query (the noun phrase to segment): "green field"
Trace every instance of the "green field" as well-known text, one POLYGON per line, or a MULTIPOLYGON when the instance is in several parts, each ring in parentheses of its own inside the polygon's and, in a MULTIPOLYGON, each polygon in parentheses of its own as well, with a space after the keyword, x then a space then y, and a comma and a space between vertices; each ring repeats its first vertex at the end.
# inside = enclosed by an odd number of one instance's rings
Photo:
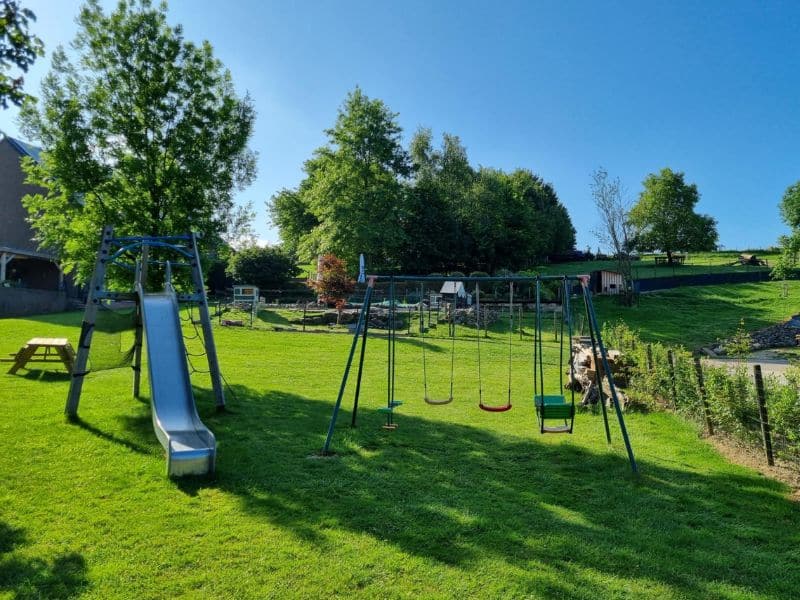
POLYGON ((732 335, 742 319, 747 330, 752 331, 788 320, 794 314, 800 313, 800 282, 794 280, 786 282, 770 282, 730 285, 683 287, 640 295, 637 306, 623 308, 612 297, 598 297, 596 301, 599 312, 609 321, 622 320, 641 333, 642 339, 673 344, 681 344, 692 350, 732 335))
MULTIPOLYGON (((734 264, 741 253, 737 251, 722 251, 718 252, 698 253, 689 253, 683 265, 657 265, 653 255, 643 255, 640 260, 632 262, 632 275, 635 280, 651 278, 736 272, 769 271, 780 255, 772 253, 757 253, 758 258, 768 261, 768 266, 755 266, 734 264)), ((612 260, 596 260, 592 261, 546 265, 535 267, 534 270, 543 274, 565 274, 574 275, 588 273, 599 270, 617 270, 617 262, 612 260)))
MULTIPOLYGON (((350 340, 349 336, 216 328, 221 365, 230 386, 228 412, 215 413, 206 375, 194 374, 199 412, 218 438, 218 474, 212 480, 167 480, 162 450, 153 433, 148 402, 131 399, 129 369, 89 374, 77 424, 62 418, 69 378, 55 369, 0 376, 0 435, 6 444, 0 462, 0 598, 68 597, 121 598, 203 597, 226 598, 304 597, 757 598, 792 598, 800 584, 800 515, 785 486, 725 460, 684 421, 669 414, 630 414, 627 419, 642 476, 632 477, 616 426, 612 447, 605 444, 601 417, 592 413, 579 414, 573 436, 539 436, 530 400, 530 339, 513 341, 513 410, 492 415, 477 409, 474 340, 457 341, 456 401, 435 408, 422 403, 419 339, 401 340, 398 351, 398 397, 404 400, 397 432, 385 432, 375 409, 385 401, 385 340, 377 337, 369 342, 359 428, 349 429, 351 386, 334 440, 335 458, 318 459, 350 340)), ((0 321, 0 354, 12 352, 29 337, 66 335, 75 345, 80 314, 0 321)), ((507 338, 494 334, 482 347, 488 401, 503 401, 506 391, 507 338)), ((447 388, 448 341, 427 339, 432 394, 447 388)), ((547 362, 555 365, 555 348, 550 348, 547 362)), ((557 387, 551 365, 549 385, 557 387)))

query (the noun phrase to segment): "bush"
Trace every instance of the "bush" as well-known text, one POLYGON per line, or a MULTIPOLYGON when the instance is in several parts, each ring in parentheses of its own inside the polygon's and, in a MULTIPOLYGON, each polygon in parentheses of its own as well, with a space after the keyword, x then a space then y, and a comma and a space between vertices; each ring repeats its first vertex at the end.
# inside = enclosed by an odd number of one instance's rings
POLYGON ((238 283, 243 284, 255 285, 263 290, 279 288, 286 285, 290 279, 299 273, 296 259, 287 253, 279 246, 261 247, 254 246, 236 252, 231 255, 225 272, 238 283))
POLYGON ((346 302, 347 298, 355 289, 355 281, 348 276, 345 262, 332 254, 327 254, 322 257, 320 264, 320 279, 309 279, 307 285, 320 296, 320 300, 336 308, 341 312, 346 302))

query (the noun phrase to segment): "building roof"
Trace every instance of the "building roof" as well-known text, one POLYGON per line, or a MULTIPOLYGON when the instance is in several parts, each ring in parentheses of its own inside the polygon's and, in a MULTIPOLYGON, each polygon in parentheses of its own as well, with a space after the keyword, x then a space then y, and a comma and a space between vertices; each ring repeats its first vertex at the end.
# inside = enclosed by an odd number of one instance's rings
POLYGON ((455 294, 460 297, 466 297, 466 291, 463 282, 459 281, 445 281, 440 291, 441 294, 455 294))
POLYGON ((21 155, 30 157, 39 163, 40 159, 41 148, 35 146, 7 135, 3 134, 4 137, 15 150, 21 155))
POLYGON ((34 258, 49 260, 54 260, 54 254, 52 253, 17 248, 4 245, 0 245, 0 254, 10 254, 21 257, 34 258))

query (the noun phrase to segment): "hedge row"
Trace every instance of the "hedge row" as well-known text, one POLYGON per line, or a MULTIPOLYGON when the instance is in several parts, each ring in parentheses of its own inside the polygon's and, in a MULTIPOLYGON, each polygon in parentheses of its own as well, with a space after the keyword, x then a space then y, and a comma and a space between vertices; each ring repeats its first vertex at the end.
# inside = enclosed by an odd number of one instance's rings
MULTIPOLYGON (((647 404, 652 409, 670 408, 702 426, 706 426, 706 412, 692 355, 681 347, 669 347, 660 343, 643 343, 636 332, 623 323, 604 326, 603 336, 606 346, 623 350, 629 375, 629 394, 633 400, 647 404), (670 366, 669 353, 672 353, 674 368, 670 366)), ((755 385, 752 372, 744 362, 732 371, 702 363, 702 372, 709 418, 714 429, 724 431, 749 444, 763 444, 755 385)), ((800 462, 800 367, 790 366, 786 373, 784 382, 773 376, 764 376, 766 402, 774 449, 777 455, 789 460, 800 462)))

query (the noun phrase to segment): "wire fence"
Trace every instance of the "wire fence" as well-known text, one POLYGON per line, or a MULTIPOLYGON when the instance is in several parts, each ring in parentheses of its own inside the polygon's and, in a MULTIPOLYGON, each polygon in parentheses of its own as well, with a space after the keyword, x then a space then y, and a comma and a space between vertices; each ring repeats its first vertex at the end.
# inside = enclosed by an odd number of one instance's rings
POLYGON ((750 366, 744 361, 734 364, 732 368, 711 365, 693 356, 681 347, 671 347, 658 343, 643 343, 635 332, 622 323, 605 327, 604 336, 609 346, 623 350, 631 397, 653 408, 666 408, 674 410, 701 426, 710 435, 723 431, 746 445, 763 448, 765 462, 771 464, 773 456, 784 460, 800 471, 800 367, 790 366, 782 377, 771 375, 762 377, 760 365, 750 366))

